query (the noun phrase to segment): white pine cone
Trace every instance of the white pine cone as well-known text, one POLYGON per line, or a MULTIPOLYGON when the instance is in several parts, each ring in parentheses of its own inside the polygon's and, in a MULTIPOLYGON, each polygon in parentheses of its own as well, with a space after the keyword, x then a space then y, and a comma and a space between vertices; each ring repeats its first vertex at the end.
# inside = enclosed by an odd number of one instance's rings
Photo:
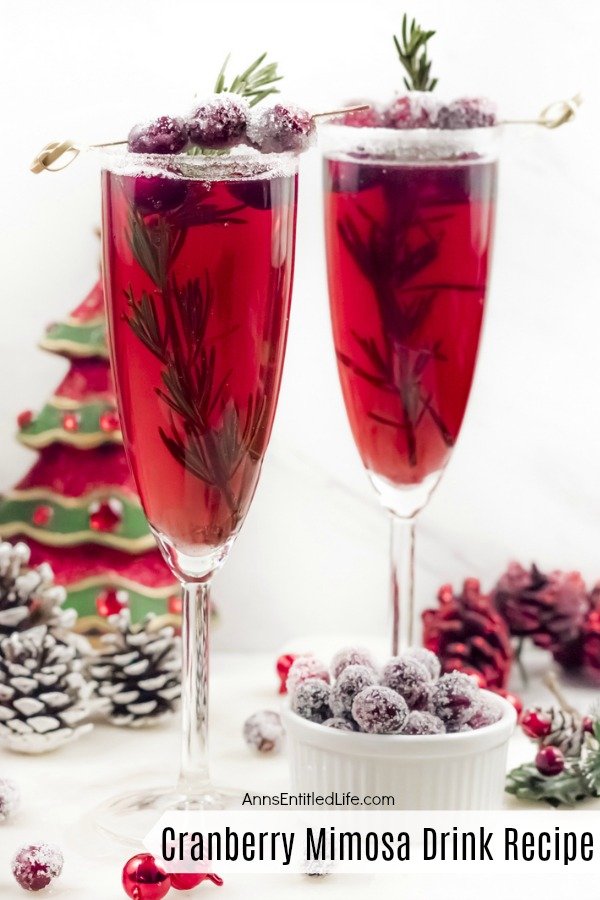
POLYGON ((175 635, 173 627, 165 627, 158 630, 153 629, 153 615, 149 615, 139 624, 131 624, 129 610, 124 610, 117 615, 108 618, 115 631, 102 637, 105 649, 90 659, 88 666, 90 676, 96 684, 96 694, 109 702, 108 716, 113 725, 139 727, 156 724, 171 715, 177 707, 181 691, 181 664, 180 641, 175 635))
POLYGON ((3 541, 0 545, 0 636, 40 625, 46 625, 56 628, 69 629, 73 624, 77 615, 74 610, 63 610, 62 605, 67 597, 64 587, 55 584, 53 572, 50 566, 45 563, 33 568, 29 568, 30 552, 29 548, 23 541, 13 545, 3 541))
POLYGON ((561 750, 566 757, 579 757, 585 737, 582 717, 556 707, 551 707, 543 711, 545 716, 551 719, 551 730, 541 741, 541 746, 554 746, 561 750))
POLYGON ((83 723, 100 704, 92 699, 93 685, 87 682, 82 674, 83 660, 76 646, 70 642, 63 641, 43 625, 21 633, 16 632, 0 640, 0 742, 9 749, 25 753, 39 753, 54 749, 90 731, 93 727, 91 723, 83 723))

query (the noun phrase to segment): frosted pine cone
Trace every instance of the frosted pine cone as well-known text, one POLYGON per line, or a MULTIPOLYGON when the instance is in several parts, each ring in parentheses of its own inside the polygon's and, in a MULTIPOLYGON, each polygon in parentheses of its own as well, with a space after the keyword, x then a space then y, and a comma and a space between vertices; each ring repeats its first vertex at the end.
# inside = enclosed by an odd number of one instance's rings
POLYGON ((171 626, 153 630, 153 616, 148 614, 141 624, 131 625, 128 609, 108 618, 115 631, 102 637, 104 649, 89 662, 90 677, 97 683, 96 691, 99 697, 109 701, 109 719, 114 725, 138 727, 156 724, 174 712, 177 707, 181 692, 180 676, 181 670, 180 643, 171 626))
POLYGON ((527 734, 541 746, 555 746, 567 757, 579 757, 584 741, 586 732, 584 720, 581 716, 555 706, 546 708, 536 707, 528 710, 528 715, 536 717, 544 726, 538 734, 532 733, 523 728, 527 734))
POLYGON ((512 634, 519 637, 530 637, 537 646, 558 653, 577 638, 587 612, 589 603, 585 584, 579 572, 562 572, 557 570, 545 575, 534 564, 529 571, 514 561, 497 583, 492 596, 497 609, 505 618, 512 634))
POLYGON ((0 636, 40 625, 65 628, 71 627, 76 617, 75 610, 65 610, 61 608, 67 595, 64 588, 55 584, 51 567, 45 563, 34 568, 29 568, 30 549, 23 541, 13 545, 3 541, 0 545, 0 636))
POLYGON ((93 686, 86 681, 82 673, 83 661, 75 644, 62 641, 45 627, 41 626, 22 633, 15 633, 0 640, 0 743, 17 752, 39 753, 54 749, 90 731, 93 725, 82 721, 93 713, 99 704, 91 699, 93 686))
POLYGON ((486 687, 493 689, 506 687, 512 660, 512 650, 507 625, 492 604, 489 597, 481 593, 478 579, 471 578, 464 581, 462 594, 455 594, 450 584, 443 586, 438 593, 439 608, 426 610, 423 614, 423 644, 440 658, 444 672, 458 670, 469 674, 480 673, 486 687))

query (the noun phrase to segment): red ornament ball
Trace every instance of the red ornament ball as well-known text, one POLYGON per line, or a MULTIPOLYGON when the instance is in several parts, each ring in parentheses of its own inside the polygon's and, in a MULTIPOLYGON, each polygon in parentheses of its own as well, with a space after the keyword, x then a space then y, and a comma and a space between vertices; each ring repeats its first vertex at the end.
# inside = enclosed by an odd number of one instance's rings
POLYGON ((30 410, 23 410, 17 417, 17 423, 19 428, 21 429, 25 428, 31 424, 34 418, 34 413, 30 410))
POLYGON ((539 710, 533 709, 527 709, 521 717, 520 724, 522 729, 526 736, 534 740, 540 740, 547 736, 550 732, 552 725, 551 721, 548 716, 539 710))
POLYGON ((91 504, 89 508, 89 524, 92 529, 99 532, 111 532, 116 530, 122 521, 123 505, 121 501, 115 498, 112 498, 106 501, 97 501, 91 504))
POLYGON ((561 750, 553 746, 547 746, 541 748, 538 752, 535 758, 535 764, 539 772, 544 776, 549 777, 558 775, 564 770, 565 764, 565 759, 561 750))
POLYGON ((171 873, 171 886, 177 890, 190 890, 201 884, 207 878, 219 887, 223 884, 223 880, 217 875, 210 873, 171 873))
POLYGON ((127 895, 134 900, 162 900, 168 892, 171 886, 171 877, 163 868, 159 866, 150 854, 142 853, 131 858, 125 865, 122 872, 122 885, 127 895))
POLYGON ((65 431, 72 433, 78 431, 80 422, 80 418, 78 414, 71 412, 67 412, 62 417, 62 426, 65 431))
POLYGON ((38 527, 44 527, 50 523, 54 515, 54 511, 52 507, 48 505, 39 505, 34 510, 32 516, 32 523, 38 527))
POLYGON ((112 433, 120 429, 120 423, 117 411, 109 409, 102 413, 99 418, 100 429, 106 433, 112 433))
POLYGON ((296 659, 298 655, 289 653, 287 654, 283 654, 276 660, 276 668, 277 674, 280 680, 279 694, 286 694, 287 692, 286 684, 289 670, 291 666, 296 659))
POLYGON ((43 843, 23 846, 15 855, 12 862, 12 871, 15 878, 20 887, 27 891, 36 892, 44 889, 56 878, 60 876, 64 863, 63 853, 56 845, 43 843))
POLYGON ((129 595, 127 591, 112 588, 101 591, 97 596, 95 604, 97 612, 101 616, 106 617, 117 614, 128 606, 129 595))

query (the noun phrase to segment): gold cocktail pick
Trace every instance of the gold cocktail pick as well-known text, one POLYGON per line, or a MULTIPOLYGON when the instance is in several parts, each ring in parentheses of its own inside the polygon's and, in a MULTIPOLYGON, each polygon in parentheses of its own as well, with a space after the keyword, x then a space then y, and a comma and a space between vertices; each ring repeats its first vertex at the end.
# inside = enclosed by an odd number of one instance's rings
MULTIPOLYGON (((116 141, 92 144, 86 146, 80 145, 70 140, 50 142, 37 154, 30 167, 31 172, 38 174, 43 171, 56 172, 61 171, 71 164, 80 153, 88 149, 99 149, 112 146, 125 145, 127 141, 116 141)), ((583 101, 581 93, 577 93, 570 99, 555 101, 544 108, 536 119, 500 120, 499 125, 536 125, 550 129, 557 128, 570 121, 576 116, 577 112, 583 101)), ((361 104, 323 112, 315 113, 310 117, 314 120, 329 118, 368 109, 370 104, 361 104)))
MULTIPOLYGON (((30 166, 31 173, 38 174, 44 171, 55 172, 61 171, 71 164, 81 152, 90 149, 101 149, 106 147, 124 145, 128 141, 116 141, 92 144, 86 146, 80 145, 70 140, 66 140, 59 142, 52 142, 44 146, 34 159, 30 166)), ((310 118, 314 120, 333 117, 370 108, 368 104, 360 104, 324 112, 315 113, 310 118)))
POLYGON ((500 124, 507 125, 533 124, 552 129, 559 127, 573 119, 576 115, 579 108, 583 102, 582 94, 579 92, 569 99, 556 101, 550 104, 543 109, 537 118, 533 119, 502 120, 500 124))

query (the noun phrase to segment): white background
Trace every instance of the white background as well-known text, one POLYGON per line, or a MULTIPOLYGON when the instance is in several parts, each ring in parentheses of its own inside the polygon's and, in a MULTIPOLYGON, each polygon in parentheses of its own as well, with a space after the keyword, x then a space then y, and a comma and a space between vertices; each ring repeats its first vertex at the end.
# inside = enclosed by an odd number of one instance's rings
MULTIPOLYGON (((503 151, 497 237, 488 321, 472 400, 456 453, 422 521, 418 555, 419 602, 426 605, 441 582, 478 574, 487 586, 512 555, 544 566, 581 567, 588 578, 600 577, 600 441, 598 260, 600 256, 598 49, 600 9, 593 0, 452 0, 413 0, 409 11, 439 32, 430 44, 440 91, 448 95, 482 93, 496 98, 505 117, 533 116, 548 102, 582 90, 587 100, 578 121, 554 133, 522 128, 507 129, 503 151)), ((34 347, 47 322, 69 313, 93 283, 99 250, 93 230, 100 220, 96 161, 83 158, 61 175, 30 175, 29 160, 49 140, 70 137, 86 142, 124 137, 132 124, 151 115, 188 109, 195 92, 209 91, 226 51, 240 67, 266 48, 280 63, 286 94, 316 111, 361 94, 386 99, 402 81, 390 35, 400 27, 402 5, 384 0, 324 0, 320 2, 138 0, 5 2, 1 6, 0 52, 2 117, 0 215, 1 293, 0 489, 13 483, 33 460, 12 438, 15 416, 22 408, 41 406, 61 377, 66 365, 34 347)), ((215 640, 225 649, 267 649, 306 631, 382 631, 387 619, 387 524, 363 472, 347 426, 336 375, 329 326, 322 240, 319 154, 315 150, 303 160, 296 277, 288 356, 275 432, 258 493, 240 539, 215 588, 223 619, 215 640)))

